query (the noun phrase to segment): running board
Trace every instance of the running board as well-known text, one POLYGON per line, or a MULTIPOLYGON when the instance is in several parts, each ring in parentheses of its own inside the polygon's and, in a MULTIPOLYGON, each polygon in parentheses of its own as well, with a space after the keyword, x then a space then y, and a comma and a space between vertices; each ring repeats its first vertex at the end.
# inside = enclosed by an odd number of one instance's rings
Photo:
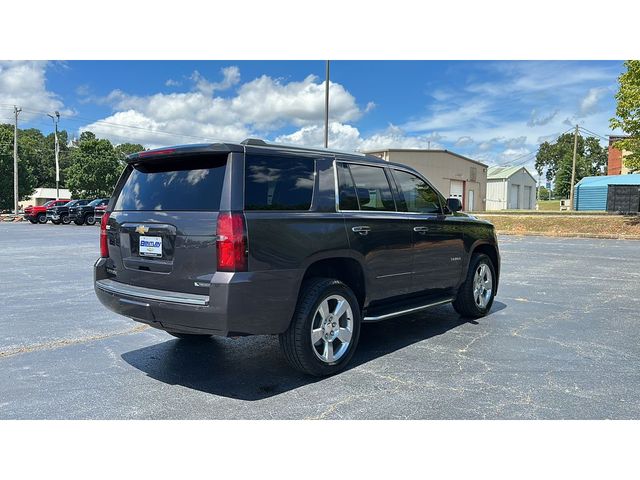
POLYGON ((440 305, 450 303, 454 301, 454 297, 438 301, 411 308, 389 313, 377 316, 367 316, 363 318, 363 322, 377 322, 388 319, 409 314, 440 305))

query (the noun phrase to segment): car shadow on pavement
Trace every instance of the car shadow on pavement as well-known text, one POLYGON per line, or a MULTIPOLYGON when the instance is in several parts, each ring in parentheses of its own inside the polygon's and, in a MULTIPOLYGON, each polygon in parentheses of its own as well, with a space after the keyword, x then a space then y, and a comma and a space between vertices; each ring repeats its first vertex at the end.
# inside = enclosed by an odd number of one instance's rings
MULTIPOLYGON (((229 398, 251 401, 260 400, 326 379, 307 376, 296 371, 287 364, 280 350, 277 336, 251 336, 234 338, 213 338, 195 343, 174 339, 125 353, 121 356, 127 363, 159 381, 229 398)), ((473 325, 491 321, 491 314, 506 308, 505 304, 495 301, 490 314, 478 321, 460 318, 450 306, 437 307, 418 314, 391 319, 383 322, 363 325, 358 349, 346 371, 415 343, 425 341, 468 323, 473 325)))

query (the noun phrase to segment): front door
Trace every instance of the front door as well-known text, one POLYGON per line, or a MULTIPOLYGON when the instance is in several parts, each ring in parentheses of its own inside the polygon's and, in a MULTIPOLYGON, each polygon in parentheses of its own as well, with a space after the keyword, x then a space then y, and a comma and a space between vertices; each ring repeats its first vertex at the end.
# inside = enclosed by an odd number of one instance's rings
POLYGON ((427 293, 432 295, 445 296, 458 286, 462 271, 462 260, 464 256, 463 231, 462 224, 456 221, 453 216, 444 214, 442 199, 435 189, 422 179, 411 173, 394 169, 393 174, 398 191, 399 203, 399 210, 407 212, 411 217, 414 256, 412 284, 411 291, 427 293))
POLYGON ((370 301, 403 295, 409 292, 411 284, 413 256, 412 249, 412 225, 406 214, 398 214, 385 168, 365 165, 338 163, 340 209, 343 213, 347 233, 351 247, 362 255, 368 281, 368 295, 370 301))

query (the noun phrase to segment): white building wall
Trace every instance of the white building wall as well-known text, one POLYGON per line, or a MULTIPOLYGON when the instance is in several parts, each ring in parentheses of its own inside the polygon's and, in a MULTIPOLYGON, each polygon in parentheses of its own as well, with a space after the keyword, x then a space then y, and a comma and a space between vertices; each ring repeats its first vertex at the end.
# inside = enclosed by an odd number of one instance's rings
POLYGON ((518 204, 514 205, 508 204, 509 209, 535 209, 536 181, 522 168, 508 179, 509 197, 507 198, 511 198, 511 190, 517 188, 516 185, 519 185, 518 200, 518 204))
POLYGON ((504 179, 487 180, 487 201, 486 206, 487 210, 503 210, 507 208, 507 183, 504 179))

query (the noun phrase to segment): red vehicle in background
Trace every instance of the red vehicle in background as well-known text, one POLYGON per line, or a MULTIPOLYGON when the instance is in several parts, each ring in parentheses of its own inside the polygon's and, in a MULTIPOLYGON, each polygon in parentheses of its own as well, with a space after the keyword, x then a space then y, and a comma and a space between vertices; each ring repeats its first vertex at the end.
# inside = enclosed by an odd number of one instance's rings
POLYGON ((37 223, 41 223, 43 224, 47 222, 46 213, 47 208, 64 205, 70 201, 69 199, 61 199, 57 200, 51 200, 40 206, 29 206, 24 209, 24 218, 34 224, 37 223))

